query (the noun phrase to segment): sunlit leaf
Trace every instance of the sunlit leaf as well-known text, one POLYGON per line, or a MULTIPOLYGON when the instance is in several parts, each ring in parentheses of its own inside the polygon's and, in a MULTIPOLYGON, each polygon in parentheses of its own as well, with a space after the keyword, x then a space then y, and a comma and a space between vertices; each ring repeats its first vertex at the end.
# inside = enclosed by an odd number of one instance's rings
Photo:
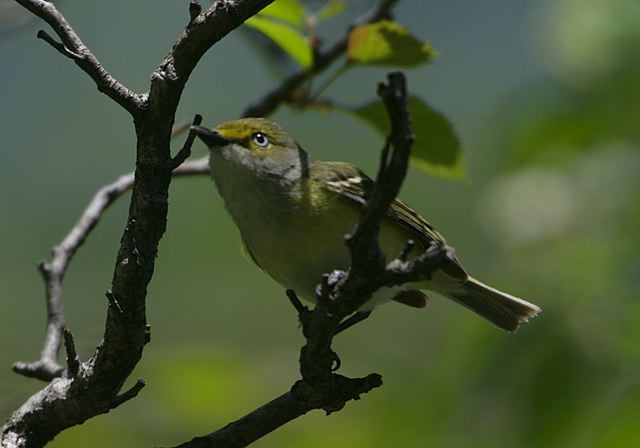
POLYGON ((347 3, 346 0, 329 0, 324 6, 321 10, 316 13, 316 18, 320 21, 329 19, 338 15, 345 11, 347 7, 347 3))
MULTIPOLYGON (((412 96, 407 99, 414 132, 416 139, 412 149, 412 156, 411 161, 413 165, 422 170, 431 174, 443 177, 456 179, 463 178, 465 173, 461 150, 461 144, 450 122, 440 113, 434 110, 418 97, 412 96)), ((384 136, 389 134, 389 125, 387 113, 381 101, 375 101, 364 106, 352 109, 351 112, 374 128, 379 133, 384 136)))
POLYGON ((261 16, 273 18, 280 20, 295 26, 295 27, 302 28, 304 21, 304 9, 301 0, 277 0, 262 10, 259 14, 261 16))
POLYGON ((257 16, 255 16, 244 22, 249 26, 261 32, 272 40, 303 68, 307 68, 311 66, 313 57, 311 48, 305 37, 287 25, 257 16))
POLYGON ((434 54, 434 50, 428 43, 420 41, 401 25, 395 22, 385 20, 372 24, 359 26, 352 30, 349 36, 347 53, 350 61, 355 63, 373 65, 415 66, 427 63, 434 54))

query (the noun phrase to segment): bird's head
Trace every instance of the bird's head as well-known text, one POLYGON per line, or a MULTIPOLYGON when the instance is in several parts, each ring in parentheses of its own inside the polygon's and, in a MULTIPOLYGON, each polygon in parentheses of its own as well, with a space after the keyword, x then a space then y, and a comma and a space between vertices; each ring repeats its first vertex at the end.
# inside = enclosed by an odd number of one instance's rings
POLYGON ((257 177, 270 176, 277 176, 289 178, 299 177, 304 174, 308 166, 307 156, 295 140, 276 123, 263 118, 246 118, 223 123, 211 129, 194 125, 192 129, 209 148, 211 152, 211 163, 213 172, 223 169, 246 170, 257 177))

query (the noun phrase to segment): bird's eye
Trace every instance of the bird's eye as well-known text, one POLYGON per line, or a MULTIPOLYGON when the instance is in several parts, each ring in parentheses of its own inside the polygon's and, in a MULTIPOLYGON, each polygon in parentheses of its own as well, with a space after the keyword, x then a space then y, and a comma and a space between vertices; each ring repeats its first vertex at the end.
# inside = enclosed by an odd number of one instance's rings
POLYGON ((253 141, 258 147, 265 148, 269 146, 269 139, 264 133, 258 132, 257 133, 253 134, 252 139, 253 141))

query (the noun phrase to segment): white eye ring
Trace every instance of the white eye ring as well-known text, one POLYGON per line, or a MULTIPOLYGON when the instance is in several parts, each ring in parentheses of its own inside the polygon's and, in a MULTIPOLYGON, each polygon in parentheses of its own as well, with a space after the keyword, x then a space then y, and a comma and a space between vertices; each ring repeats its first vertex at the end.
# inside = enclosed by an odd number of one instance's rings
POLYGON ((258 133, 253 134, 252 139, 255 144, 259 147, 264 148, 268 147, 270 143, 268 138, 265 134, 261 132, 256 132, 258 133))

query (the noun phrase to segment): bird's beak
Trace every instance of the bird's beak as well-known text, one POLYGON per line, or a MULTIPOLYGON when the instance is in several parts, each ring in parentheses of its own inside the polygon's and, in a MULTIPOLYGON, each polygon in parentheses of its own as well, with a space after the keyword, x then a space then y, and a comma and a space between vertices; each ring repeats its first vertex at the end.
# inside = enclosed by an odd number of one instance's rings
POLYGON ((202 126, 192 125, 191 129, 208 147, 217 146, 223 146, 231 142, 230 140, 225 138, 217 132, 202 126))

